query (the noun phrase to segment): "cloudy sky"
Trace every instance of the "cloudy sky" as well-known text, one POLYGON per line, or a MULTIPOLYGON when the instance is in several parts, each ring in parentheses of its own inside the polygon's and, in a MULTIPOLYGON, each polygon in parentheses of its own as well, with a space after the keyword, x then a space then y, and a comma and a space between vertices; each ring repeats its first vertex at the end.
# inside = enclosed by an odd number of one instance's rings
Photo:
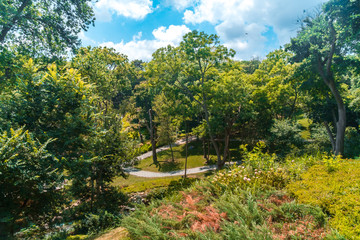
POLYGON ((94 4, 96 18, 95 27, 91 27, 87 32, 81 32, 80 37, 84 46, 105 46, 114 48, 119 52, 127 55, 131 60, 138 59, 149 61, 153 52, 157 49, 169 45, 178 45, 183 35, 192 30, 204 31, 209 34, 216 33, 224 45, 235 50, 237 59, 249 59, 257 57, 262 58, 271 51, 289 42, 291 37, 296 35, 298 27, 297 20, 305 15, 316 11, 325 0, 192 0, 100 0, 94 4))

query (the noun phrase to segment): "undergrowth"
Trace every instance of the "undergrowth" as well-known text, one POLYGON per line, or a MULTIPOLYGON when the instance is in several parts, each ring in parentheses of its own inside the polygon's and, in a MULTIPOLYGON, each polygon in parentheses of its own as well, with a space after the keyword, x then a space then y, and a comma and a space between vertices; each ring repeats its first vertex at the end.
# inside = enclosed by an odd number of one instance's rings
POLYGON ((329 213, 331 217, 329 221, 330 226, 331 226, 350 239, 360 239, 360 161, 348 161, 346 162, 336 162, 335 169, 331 168, 329 169, 327 165, 316 165, 309 169, 308 171, 301 175, 301 180, 289 184, 287 188, 300 202, 319 206, 324 209, 325 212, 329 213))

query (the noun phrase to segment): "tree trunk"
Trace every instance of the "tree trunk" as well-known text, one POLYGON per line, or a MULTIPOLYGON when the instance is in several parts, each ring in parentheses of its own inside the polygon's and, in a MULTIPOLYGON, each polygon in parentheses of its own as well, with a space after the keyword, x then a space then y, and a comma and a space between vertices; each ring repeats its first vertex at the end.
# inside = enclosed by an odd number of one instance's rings
POLYGON ((342 98, 338 90, 335 85, 335 81, 332 79, 328 80, 330 81, 325 82, 331 91, 335 99, 337 104, 338 116, 336 124, 336 132, 335 151, 335 155, 339 155, 344 154, 344 141, 345 137, 346 121, 346 111, 344 103, 342 98))
POLYGON ((187 176, 187 168, 188 152, 188 136, 187 123, 185 123, 186 134, 186 138, 185 151, 185 165, 184 178, 188 177, 187 176))
POLYGON ((156 146, 156 142, 154 134, 154 128, 152 118, 152 111, 153 110, 149 109, 149 121, 150 127, 149 129, 151 141, 152 146, 152 150, 153 164, 157 165, 158 163, 157 159, 156 146))
POLYGON ((332 146, 332 151, 335 152, 335 140, 333 135, 327 122, 325 120, 324 125, 325 127, 331 142, 332 146))
POLYGON ((340 155, 344 153, 344 143, 346 124, 346 111, 344 103, 342 98, 336 86, 333 72, 332 71, 332 62, 336 47, 336 31, 334 26, 331 21, 329 27, 330 28, 331 40, 330 51, 327 57, 326 63, 323 63, 322 59, 318 58, 318 68, 320 75, 327 86, 330 90, 335 99, 337 105, 338 115, 337 121, 334 127, 336 127, 336 131, 335 154, 340 155))
POLYGON ((206 154, 207 163, 209 163, 210 159, 210 154, 211 146, 210 141, 208 138, 207 145, 207 156, 206 154))
MULTIPOLYGON (((228 130, 226 128, 225 131, 224 146, 223 160, 223 164, 225 164, 226 161, 229 157, 229 147, 230 135, 228 130)), ((230 159, 229 160, 230 162, 230 159)))

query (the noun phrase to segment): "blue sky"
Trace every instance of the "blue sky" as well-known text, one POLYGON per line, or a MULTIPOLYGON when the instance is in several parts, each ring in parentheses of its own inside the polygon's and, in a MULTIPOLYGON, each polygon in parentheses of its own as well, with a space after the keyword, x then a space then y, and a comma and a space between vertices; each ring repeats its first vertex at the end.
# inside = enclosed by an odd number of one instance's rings
POLYGON ((177 46, 182 39, 183 35, 192 30, 204 31, 209 34, 215 33, 220 36, 222 44, 237 51, 236 59, 249 59, 257 57, 262 58, 268 53, 289 42, 291 37, 295 36, 298 28, 297 20, 305 15, 316 11, 325 0, 197 0, 193 1, 189 0, 100 0, 94 4, 96 18, 95 27, 91 27, 87 32, 81 32, 79 36, 82 40, 83 45, 114 47, 119 52, 127 55, 130 60, 139 59, 146 61, 151 60, 151 54, 157 49, 169 44, 177 46))

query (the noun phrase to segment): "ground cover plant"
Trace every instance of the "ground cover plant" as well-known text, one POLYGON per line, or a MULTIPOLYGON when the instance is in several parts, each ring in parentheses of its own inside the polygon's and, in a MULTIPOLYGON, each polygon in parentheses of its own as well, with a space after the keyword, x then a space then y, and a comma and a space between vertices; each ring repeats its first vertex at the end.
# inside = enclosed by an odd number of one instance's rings
POLYGON ((310 204, 319 206, 331 216, 328 224, 350 239, 360 239, 360 191, 360 164, 359 160, 345 160, 337 163, 330 168, 326 165, 316 165, 312 167, 306 172, 301 175, 301 179, 288 185, 287 189, 302 203, 310 204))
POLYGON ((333 233, 326 225, 326 216, 320 208, 297 203, 283 192, 276 190, 254 191, 244 190, 240 188, 233 189, 227 188, 221 190, 214 188, 211 183, 204 181, 165 200, 152 202, 148 207, 142 206, 133 214, 123 220, 123 226, 127 228, 132 239, 323 239, 328 236, 331 240, 333 233))

